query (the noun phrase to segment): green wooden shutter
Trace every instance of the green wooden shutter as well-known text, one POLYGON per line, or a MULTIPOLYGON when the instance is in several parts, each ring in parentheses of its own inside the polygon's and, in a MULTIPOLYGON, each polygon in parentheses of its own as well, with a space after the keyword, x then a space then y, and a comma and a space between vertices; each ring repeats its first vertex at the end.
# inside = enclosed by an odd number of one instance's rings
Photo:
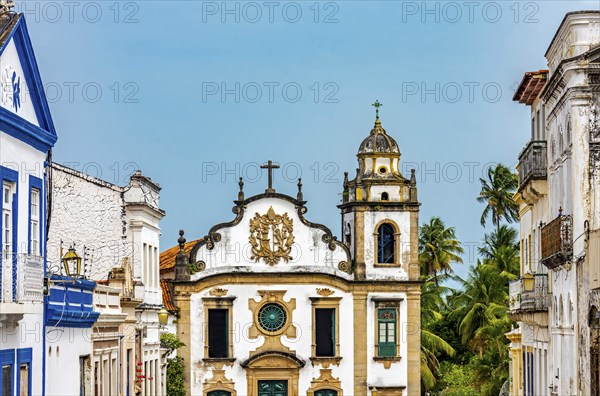
POLYGON ((377 332, 378 356, 381 357, 396 357, 397 341, 396 337, 397 329, 397 313, 396 309, 383 308, 378 310, 377 332))

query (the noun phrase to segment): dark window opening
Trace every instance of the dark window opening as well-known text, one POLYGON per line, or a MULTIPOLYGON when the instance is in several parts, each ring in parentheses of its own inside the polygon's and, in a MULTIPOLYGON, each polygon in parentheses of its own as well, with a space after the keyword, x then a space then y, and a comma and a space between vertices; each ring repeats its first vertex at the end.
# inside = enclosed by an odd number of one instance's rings
POLYGON ((208 312, 208 352, 209 358, 224 358, 228 357, 228 309, 210 309, 208 312))
POLYGON ((315 309, 315 337, 316 345, 315 352, 316 356, 327 357, 331 357, 335 356, 335 309, 331 309, 315 309))
POLYGON ((13 384, 13 366, 11 365, 5 365, 3 366, 2 367, 2 396, 12 396, 13 392, 12 386, 13 384))
POLYGON ((378 232, 378 263, 394 263, 394 255, 395 239, 394 228, 391 224, 385 223, 379 227, 378 232))
POLYGON ((383 201, 387 201, 389 200, 389 196, 387 192, 383 192, 381 195, 381 200, 383 201))

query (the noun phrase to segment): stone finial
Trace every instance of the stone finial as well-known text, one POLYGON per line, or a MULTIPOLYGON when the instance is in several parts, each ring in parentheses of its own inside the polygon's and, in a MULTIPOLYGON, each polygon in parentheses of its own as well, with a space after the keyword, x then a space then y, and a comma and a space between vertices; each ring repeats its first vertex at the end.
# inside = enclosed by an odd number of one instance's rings
POLYGON ((15 5, 15 3, 11 0, 0 0, 0 14, 10 12, 11 10, 15 5))
POLYGON ((348 172, 344 172, 344 176, 343 185, 344 189, 347 189, 348 187, 348 181, 349 183, 348 176, 348 172))
POLYGON ((297 184, 298 188, 297 199, 299 201, 303 201, 302 185, 301 178, 298 178, 298 182, 297 184))
POLYGON ((180 237, 178 239, 180 250, 176 257, 175 262, 175 279, 179 281, 189 281, 191 273, 189 265, 190 260, 189 255, 185 250, 185 246, 186 240, 184 236, 184 231, 180 229, 179 233, 180 237))
POLYGON ((416 177, 415 170, 413 167, 411 170, 411 174, 410 181, 411 185, 416 185, 416 177))
POLYGON ((244 198, 243 186, 244 187, 243 177, 239 177, 239 183, 238 181, 239 189, 240 189, 238 193, 238 200, 243 202, 244 198))
POLYGON ((179 233, 180 236, 177 241, 178 241, 179 246, 181 251, 184 251, 186 240, 184 236, 184 230, 180 230, 179 233))

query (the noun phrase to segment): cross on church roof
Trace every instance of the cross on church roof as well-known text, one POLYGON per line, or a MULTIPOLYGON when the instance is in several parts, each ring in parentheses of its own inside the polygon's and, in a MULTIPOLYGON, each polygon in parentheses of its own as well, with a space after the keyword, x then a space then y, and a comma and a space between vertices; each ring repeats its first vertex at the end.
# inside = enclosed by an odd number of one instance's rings
POLYGON ((378 114, 380 106, 381 108, 382 106, 382 104, 377 100, 376 99, 375 103, 372 104, 372 106, 376 108, 376 118, 379 118, 378 114))
POLYGON ((264 191, 267 193, 274 193, 275 191, 276 190, 272 188, 272 180, 273 182, 272 173, 273 169, 276 169, 281 167, 277 164, 273 164, 271 160, 268 160, 268 163, 260 166, 261 169, 268 169, 268 188, 264 191))

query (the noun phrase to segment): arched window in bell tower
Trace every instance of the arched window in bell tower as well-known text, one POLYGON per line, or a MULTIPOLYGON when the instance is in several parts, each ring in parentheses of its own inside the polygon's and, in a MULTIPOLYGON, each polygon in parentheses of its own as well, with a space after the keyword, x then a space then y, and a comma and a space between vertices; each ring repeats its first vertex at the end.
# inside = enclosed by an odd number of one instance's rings
POLYGON ((391 264, 395 263, 394 251, 395 249, 395 229, 390 223, 384 223, 379 226, 377 233, 378 233, 378 264, 391 264))
POLYGON ((381 195, 381 200, 383 201, 387 201, 389 200, 389 196, 387 192, 383 192, 381 195))

